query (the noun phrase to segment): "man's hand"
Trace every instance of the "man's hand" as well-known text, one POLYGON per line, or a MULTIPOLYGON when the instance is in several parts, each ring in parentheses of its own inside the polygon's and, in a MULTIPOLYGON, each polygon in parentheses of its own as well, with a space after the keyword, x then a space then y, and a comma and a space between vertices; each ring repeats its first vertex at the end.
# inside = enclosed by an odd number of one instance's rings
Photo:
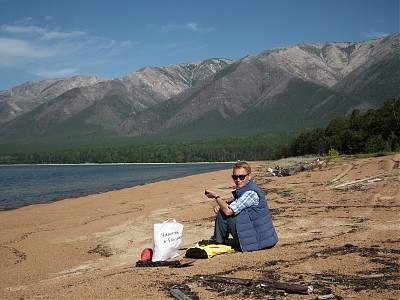
POLYGON ((209 198, 216 198, 217 196, 218 195, 214 192, 209 190, 205 190, 205 195, 209 198))

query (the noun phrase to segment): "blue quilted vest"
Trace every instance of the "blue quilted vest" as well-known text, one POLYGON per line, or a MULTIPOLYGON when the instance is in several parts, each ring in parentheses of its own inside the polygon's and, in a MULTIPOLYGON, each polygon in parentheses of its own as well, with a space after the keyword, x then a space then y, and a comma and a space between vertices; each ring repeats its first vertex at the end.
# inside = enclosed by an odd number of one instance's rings
POLYGON ((240 245, 243 252, 258 250, 274 246, 279 241, 271 218, 269 208, 265 198, 264 194, 258 186, 252 179, 247 185, 232 192, 235 199, 239 198, 241 195, 250 190, 255 191, 258 195, 260 200, 258 205, 247 208, 241 211, 236 217, 236 229, 240 245))

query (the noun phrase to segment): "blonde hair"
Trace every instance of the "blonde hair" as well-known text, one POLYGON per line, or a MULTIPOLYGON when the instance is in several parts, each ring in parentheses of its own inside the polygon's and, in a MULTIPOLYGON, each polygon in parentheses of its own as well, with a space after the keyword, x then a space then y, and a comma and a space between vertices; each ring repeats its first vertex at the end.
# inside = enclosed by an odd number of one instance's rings
POLYGON ((238 162, 233 165, 233 169, 238 169, 242 168, 246 170, 248 175, 249 174, 251 173, 251 169, 250 165, 246 162, 238 162))

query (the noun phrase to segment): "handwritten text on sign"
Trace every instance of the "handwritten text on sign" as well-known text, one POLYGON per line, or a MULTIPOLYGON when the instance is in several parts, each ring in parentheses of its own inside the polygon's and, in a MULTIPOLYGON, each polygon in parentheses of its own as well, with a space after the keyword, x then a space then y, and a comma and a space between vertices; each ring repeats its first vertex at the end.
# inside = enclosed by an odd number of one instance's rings
POLYGON ((180 239, 182 238, 182 237, 179 232, 179 231, 175 230, 177 231, 169 232, 162 232, 161 234, 164 239, 163 240, 164 243, 170 243, 175 242, 180 239))

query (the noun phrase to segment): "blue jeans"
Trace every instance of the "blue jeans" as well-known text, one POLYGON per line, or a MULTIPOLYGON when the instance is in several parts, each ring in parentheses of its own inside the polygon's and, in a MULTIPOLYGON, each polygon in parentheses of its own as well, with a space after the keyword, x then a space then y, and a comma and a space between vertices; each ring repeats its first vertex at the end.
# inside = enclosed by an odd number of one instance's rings
POLYGON ((234 240, 234 241, 238 243, 238 238, 236 228, 236 216, 234 215, 230 216, 226 216, 220 209, 215 220, 214 239, 216 243, 224 243, 229 238, 229 234, 231 234, 234 240))

